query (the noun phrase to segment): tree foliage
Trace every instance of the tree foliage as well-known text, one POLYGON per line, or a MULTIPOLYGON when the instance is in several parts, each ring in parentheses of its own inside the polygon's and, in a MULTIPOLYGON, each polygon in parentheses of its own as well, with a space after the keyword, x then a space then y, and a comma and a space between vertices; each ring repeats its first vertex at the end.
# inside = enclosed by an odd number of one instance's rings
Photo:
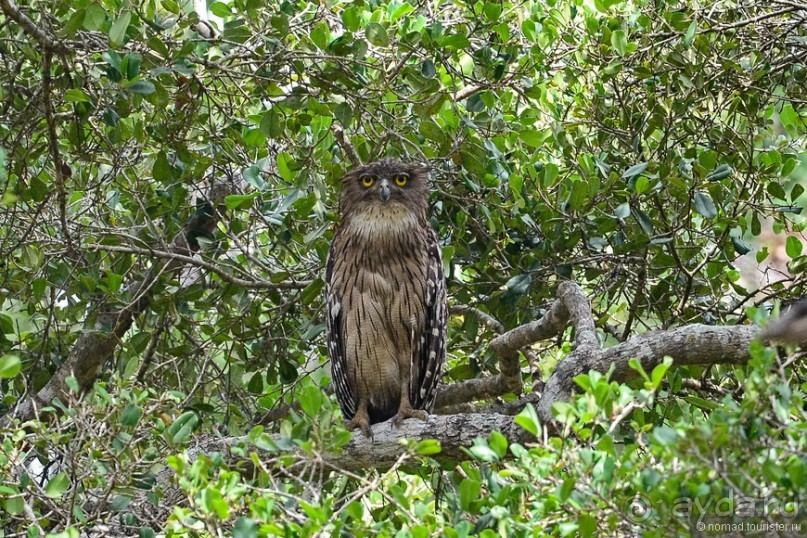
POLYGON ((598 340, 609 348, 639 333, 691 324, 724 325, 763 322, 778 300, 796 299, 804 291, 805 78, 807 5, 797 1, 735 2, 572 0, 445 2, 356 1, 210 2, 206 9, 173 0, 139 2, 34 0, 21 6, 2 0, 0 26, 0 385, 6 420, 0 453, 0 525, 9 536, 88 532, 179 536, 372 535, 509 535, 687 534, 704 522, 797 521, 804 508, 807 465, 803 354, 753 344, 748 364, 644 368, 635 362, 636 382, 617 383, 603 370, 577 376, 578 396, 554 405, 554 428, 528 403, 572 348, 572 332, 524 348, 518 360, 527 395, 505 394, 494 404, 515 413, 531 442, 516 442, 495 431, 466 449, 467 461, 442 459, 435 440, 413 439, 397 464, 370 472, 339 469, 326 458, 350 442, 328 388, 322 309, 322 271, 336 215, 339 178, 354 164, 386 156, 428 162, 433 170, 432 222, 442 243, 452 307, 446 384, 494 376, 502 365, 490 344, 495 335, 547 317, 561 281, 574 280, 589 297, 598 340), (770 502, 770 512, 758 520, 737 511, 743 499, 770 502), (219 450, 200 449, 218 437, 234 440, 219 450), (716 509, 728 498, 729 516, 716 509), (33 460, 48 466, 38 477, 33 460))

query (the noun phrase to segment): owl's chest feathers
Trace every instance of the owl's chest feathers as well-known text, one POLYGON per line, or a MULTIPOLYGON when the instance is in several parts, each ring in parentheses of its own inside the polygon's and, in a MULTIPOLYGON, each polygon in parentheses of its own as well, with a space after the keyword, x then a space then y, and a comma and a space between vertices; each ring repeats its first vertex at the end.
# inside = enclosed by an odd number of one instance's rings
POLYGON ((354 215, 344 223, 341 232, 343 259, 349 265, 344 273, 348 279, 343 285, 353 293, 368 294, 378 300, 389 299, 405 291, 419 297, 425 284, 426 261, 424 245, 426 241, 423 225, 418 221, 417 216, 408 211, 385 207, 383 211, 376 208, 370 208, 358 215, 354 215))
POLYGON ((362 245, 369 249, 385 251, 403 242, 408 244, 418 240, 422 229, 422 224, 415 213, 404 207, 397 204, 372 205, 350 216, 345 223, 345 235, 353 238, 355 247, 362 245))

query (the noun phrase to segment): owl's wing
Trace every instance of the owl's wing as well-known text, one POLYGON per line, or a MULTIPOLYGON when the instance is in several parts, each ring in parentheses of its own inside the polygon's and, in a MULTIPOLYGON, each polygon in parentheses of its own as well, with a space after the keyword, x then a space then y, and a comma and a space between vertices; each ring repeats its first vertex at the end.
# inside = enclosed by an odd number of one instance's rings
POLYGON ((342 298, 332 283, 334 259, 338 254, 337 230, 327 258, 325 279, 326 283, 326 334, 328 353, 331 360, 331 375, 336 395, 346 421, 352 419, 356 412, 355 396, 347 378, 347 362, 343 337, 341 306, 342 298))
POLYGON ((417 385, 412 387, 411 401, 416 409, 432 410, 437 392, 436 387, 440 379, 446 352, 447 307, 446 283, 443 270, 440 247, 435 232, 429 229, 427 244, 428 257, 426 277, 426 293, 424 330, 420 340, 420 348, 412 360, 418 362, 412 370, 419 373, 417 385))

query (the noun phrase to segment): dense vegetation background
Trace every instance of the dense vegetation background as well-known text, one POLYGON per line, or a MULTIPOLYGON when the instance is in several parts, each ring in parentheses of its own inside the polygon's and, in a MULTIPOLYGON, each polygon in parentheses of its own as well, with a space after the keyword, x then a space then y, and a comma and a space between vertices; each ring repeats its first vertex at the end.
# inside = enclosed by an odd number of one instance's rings
POLYGON ((803 295, 807 113, 807 3, 791 0, 713 2, 578 0, 448 2, 236 0, 203 5, 167 0, 0 1, 0 411, 5 415, 0 448, 0 536, 157 535, 178 536, 508 536, 715 533, 717 524, 803 525, 807 493, 807 416, 803 352, 753 344, 748 363, 670 367, 670 360, 629 383, 610 382, 606 371, 580 376, 578 397, 554 405, 556 426, 539 419, 529 401, 573 347, 571 330, 524 349, 520 357, 525 396, 504 394, 494 409, 518 414, 529 443, 487 431, 461 460, 440 458, 437 443, 417 438, 392 467, 348 471, 326 461, 350 440, 331 395, 323 342, 322 271, 337 210, 338 180, 352 164, 386 156, 428 162, 433 168, 432 223, 442 241, 452 307, 446 384, 490 376, 500 367, 488 343, 495 334, 544 317, 564 279, 576 281, 591 302, 598 338, 607 348, 650 330, 683 326, 764 323, 771 308, 803 295), (228 439, 219 451, 199 449, 208 439, 228 439))

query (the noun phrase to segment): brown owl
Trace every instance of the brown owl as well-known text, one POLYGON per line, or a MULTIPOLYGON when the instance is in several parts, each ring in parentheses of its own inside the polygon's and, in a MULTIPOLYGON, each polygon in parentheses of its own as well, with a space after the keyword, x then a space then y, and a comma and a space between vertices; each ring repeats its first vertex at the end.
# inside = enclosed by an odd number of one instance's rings
POLYGON ((427 219, 428 201, 428 168, 387 159, 353 169, 344 176, 340 205, 341 221, 335 230, 326 266, 327 302, 327 343, 336 395, 350 430, 360 427, 366 435, 370 435, 370 425, 393 418, 396 424, 409 417, 426 419, 433 406, 446 349, 447 300, 440 245, 427 219))

